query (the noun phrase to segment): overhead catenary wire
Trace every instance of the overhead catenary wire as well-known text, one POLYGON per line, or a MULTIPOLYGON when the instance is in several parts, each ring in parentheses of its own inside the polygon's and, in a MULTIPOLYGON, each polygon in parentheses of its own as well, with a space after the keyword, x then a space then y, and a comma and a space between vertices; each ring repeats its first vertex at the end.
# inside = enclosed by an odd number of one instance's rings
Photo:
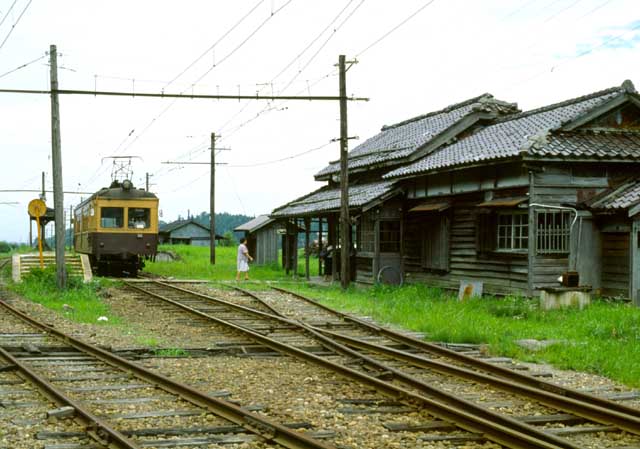
POLYGON ((295 0, 287 0, 286 3, 281 6, 275 10, 262 22, 239 44, 224 57, 219 61, 211 67, 192 84, 197 84, 213 70, 229 58, 239 50, 252 38, 277 14, 295 0))
MULTIPOLYGON (((381 42, 394 32, 405 24, 433 3, 436 1, 434 0, 429 0, 424 4, 384 34, 376 39, 356 54, 356 58, 360 56, 381 42)), ((226 133, 227 137, 236 132, 247 124, 255 120, 259 117, 272 110, 276 110, 279 108, 268 109, 265 107, 262 111, 258 112, 255 116, 247 120, 236 127, 230 133, 226 133)), ((330 72, 329 74, 323 76, 320 80, 327 78, 334 72, 330 72)), ((356 9, 360 7, 362 2, 356 7, 356 9)), ((354 10, 351 14, 353 14, 354 10)))
MULTIPOLYGON (((219 67, 221 64, 234 54, 248 42, 252 38, 256 35, 259 30, 282 10, 294 0, 289 0, 283 5, 274 11, 261 23, 238 45, 215 65, 209 69, 192 84, 193 85, 197 84, 215 68, 219 67)), ((130 147, 139 140, 141 136, 145 134, 156 122, 160 118, 174 105, 177 99, 175 99, 170 103, 143 128, 141 132, 137 133, 131 142, 122 149, 122 151, 126 151, 130 147)), ((185 89, 179 94, 184 94, 185 89)))
POLYGON ((367 46, 362 50, 356 53, 355 58, 359 57, 372 48, 381 42, 394 32, 400 28, 405 24, 415 17, 421 12, 429 6, 435 2, 435 0, 430 0, 413 12, 407 17, 388 31, 367 46))
POLYGON ((9 16, 9 15, 13 9, 17 2, 17 0, 14 0, 9 8, 0 22, 0 26, 1 28, 5 21, 9 16))
MULTIPOLYGON (((319 40, 344 13, 355 0, 349 0, 321 31, 288 63, 266 84, 271 85, 297 61, 319 40)), ((240 126, 236 127, 232 133, 234 133, 245 125, 255 120, 266 113, 276 110, 282 110, 278 107, 272 107, 269 103, 263 108, 255 116, 243 122, 240 126)), ((296 74, 283 88, 278 90, 279 94, 283 92, 292 85, 292 84, 316 57, 319 51, 316 51, 316 54, 306 63, 304 68, 298 70, 296 74)), ((233 120, 244 112, 248 106, 253 102, 248 101, 242 107, 219 128, 218 132, 222 132, 233 120)), ((329 39, 322 45, 320 49, 324 48, 332 36, 345 24, 344 20, 333 32, 329 39)), ((364 0, 350 13, 349 18, 360 6, 364 0)))
POLYGON ((230 34, 250 16, 265 0, 259 0, 256 4, 219 38, 208 48, 198 57, 172 79, 164 86, 165 89, 172 84, 196 64, 219 44, 225 38, 230 34))
POLYGON ((229 164, 225 167, 230 168, 247 168, 263 166, 270 165, 294 159, 321 150, 334 143, 332 140, 322 145, 291 155, 282 158, 266 161, 248 164, 229 164))
POLYGON ((0 74, 0 78, 2 78, 20 70, 29 66, 45 58, 48 55, 44 55, 33 60, 23 64, 13 69, 2 74, 0 74))
POLYGON ((27 10, 31 4, 33 0, 29 0, 27 4, 18 17, 16 21, 11 27, 11 28, 5 38, 0 45, 0 50, 2 49, 20 21, 27 10))

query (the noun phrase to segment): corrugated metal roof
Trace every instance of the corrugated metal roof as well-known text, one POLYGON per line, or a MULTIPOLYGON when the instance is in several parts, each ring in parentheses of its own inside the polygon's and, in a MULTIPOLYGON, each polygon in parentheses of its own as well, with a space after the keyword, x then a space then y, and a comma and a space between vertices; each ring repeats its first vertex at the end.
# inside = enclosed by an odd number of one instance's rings
POLYGON ((501 198, 497 198, 477 204, 477 207, 511 207, 516 206, 530 199, 526 196, 519 196, 521 197, 501 198))
MULTIPOLYGON (((335 188, 323 187, 303 197, 289 203, 276 209, 272 212, 271 217, 275 218, 280 217, 290 217, 310 215, 340 210, 340 188, 335 188)), ((349 186, 349 204, 350 208, 359 208, 371 202, 392 191, 394 187, 394 181, 383 181, 379 182, 349 186)))
MULTIPOLYGON (((432 112, 392 125, 383 127, 380 133, 370 138, 350 151, 348 157, 348 169, 354 169, 399 159, 406 157, 425 145, 432 139, 468 115, 474 112, 498 110, 502 112, 514 112, 518 110, 515 105, 494 99, 491 94, 484 94, 450 106, 441 110, 432 112)), ((339 172, 340 167, 339 162, 333 162, 314 176, 318 177, 339 172)))
POLYGON ((452 203, 449 201, 441 201, 439 202, 426 202, 412 208, 407 212, 440 212, 450 208, 452 203))
POLYGON ((608 101, 627 92, 626 87, 615 87, 541 108, 499 119, 496 123, 480 130, 473 134, 450 145, 440 148, 416 162, 392 171, 384 176, 385 179, 427 172, 444 168, 516 157, 534 151, 547 132, 575 119, 608 101))
POLYGON ((275 221, 267 215, 260 215, 249 221, 235 228, 234 231, 243 232, 241 231, 248 232, 254 232, 267 225, 275 221))

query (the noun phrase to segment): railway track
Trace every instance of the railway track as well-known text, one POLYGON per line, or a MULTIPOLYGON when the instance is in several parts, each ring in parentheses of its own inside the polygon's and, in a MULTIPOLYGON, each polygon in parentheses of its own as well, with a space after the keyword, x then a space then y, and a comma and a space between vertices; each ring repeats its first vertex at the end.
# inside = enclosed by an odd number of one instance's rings
MULTIPOLYGON (((0 358, 2 362, 0 373, 12 372, 18 377, 17 382, 37 388, 60 408, 52 414, 60 419, 74 419, 76 429, 47 433, 47 439, 78 439, 79 443, 50 445, 54 447, 69 449, 114 448, 219 447, 223 445, 239 445, 260 448, 272 447, 328 449, 332 446, 254 413, 221 398, 215 392, 207 394, 148 370, 101 349, 78 340, 47 325, 36 321, 0 299, 0 358)), ((8 392, 13 407, 25 406, 24 400, 15 396, 17 389, 8 392)))
MULTIPOLYGON (((588 447, 572 440, 578 435, 608 432, 612 434, 621 432, 640 433, 640 421, 637 416, 614 409, 609 410, 601 406, 602 402, 588 403, 584 397, 579 400, 546 390, 459 366, 430 359, 410 352, 415 350, 393 340, 388 346, 345 335, 354 332, 355 327, 366 327, 369 333, 382 333, 379 327, 364 323, 355 323, 333 314, 330 320, 318 321, 318 315, 298 310, 287 317, 274 304, 246 291, 232 297, 226 295, 224 300, 160 282, 129 283, 131 288, 220 325, 224 325, 271 349, 335 371, 346 377, 371 386, 380 392, 418 408, 426 409, 436 418, 443 421, 437 430, 463 429, 476 436, 480 435, 507 447, 588 447), (461 384, 470 387, 479 384, 486 386, 480 401, 467 399, 461 384), (498 401, 511 401, 511 405, 499 407, 498 401), (485 397, 490 397, 494 403, 492 408, 485 397), (322 348, 313 351, 308 348, 322 348)), ((407 426, 397 425, 392 431, 424 431, 434 424, 407 426)), ((398 333, 399 340, 412 338, 398 333)))

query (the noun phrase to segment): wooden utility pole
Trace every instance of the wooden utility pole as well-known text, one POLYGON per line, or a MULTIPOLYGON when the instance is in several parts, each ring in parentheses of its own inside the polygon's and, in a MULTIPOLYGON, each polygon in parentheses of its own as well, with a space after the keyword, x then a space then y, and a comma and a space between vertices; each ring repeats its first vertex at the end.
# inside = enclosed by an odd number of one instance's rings
POLYGON ((209 165, 211 170, 210 181, 210 261, 211 265, 215 264, 215 165, 227 165, 224 163, 215 163, 215 151, 227 151, 231 149, 227 148, 216 148, 215 143, 216 137, 215 133, 211 133, 211 158, 210 162, 194 162, 188 161, 184 162, 178 161, 166 161, 161 164, 191 165, 209 165))
POLYGON ((341 285, 344 290, 349 286, 350 280, 349 254, 350 252, 350 230, 348 190, 348 167, 347 163, 348 153, 347 103, 346 88, 346 70, 345 55, 339 55, 339 82, 340 126, 340 176, 341 198, 340 210, 341 270, 341 285))
POLYGON ((146 185, 145 189, 148 193, 149 189, 149 179, 150 175, 147 171, 146 176, 146 180, 145 187, 146 185))
POLYGON ((58 91, 57 66, 57 51, 55 45, 50 45, 50 77, 52 136, 52 161, 54 200, 55 226, 55 253, 56 263, 57 285, 60 289, 64 288, 66 283, 65 252, 65 231, 62 171, 61 152, 60 121, 58 91))
POLYGON ((211 133, 211 146, 210 191, 210 264, 215 265, 215 248, 216 244, 215 237, 215 142, 216 138, 215 133, 211 133))

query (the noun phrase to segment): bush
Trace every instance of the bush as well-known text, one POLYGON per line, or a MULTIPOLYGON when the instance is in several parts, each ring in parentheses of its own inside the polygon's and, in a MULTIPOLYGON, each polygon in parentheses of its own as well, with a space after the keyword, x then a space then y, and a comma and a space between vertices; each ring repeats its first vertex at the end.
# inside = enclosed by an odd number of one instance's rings
POLYGON ((12 247, 9 243, 4 241, 0 241, 0 253, 7 253, 11 252, 12 248, 12 247))
POLYGON ((226 240, 221 240, 219 241, 218 246, 225 247, 234 247, 239 243, 236 239, 235 234, 231 231, 226 231, 223 235, 224 239, 226 240))

